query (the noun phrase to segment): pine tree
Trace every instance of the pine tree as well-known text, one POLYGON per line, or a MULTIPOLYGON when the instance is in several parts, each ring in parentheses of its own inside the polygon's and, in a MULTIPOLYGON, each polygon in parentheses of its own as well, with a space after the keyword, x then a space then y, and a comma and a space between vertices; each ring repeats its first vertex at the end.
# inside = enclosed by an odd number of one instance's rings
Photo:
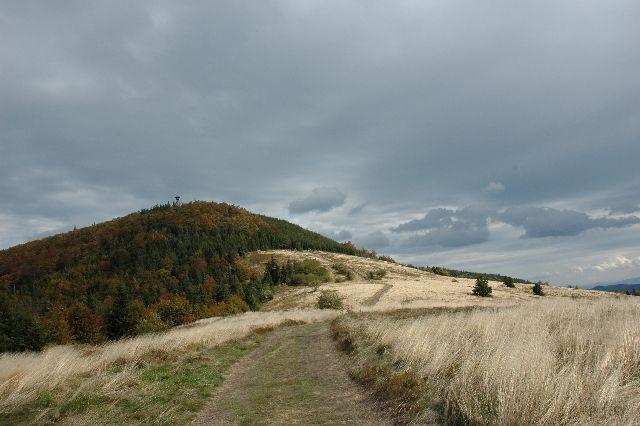
POLYGON ((534 295, 543 296, 545 295, 543 290, 541 282, 536 282, 538 283, 535 283, 532 289, 534 295))
POLYGON ((491 295, 492 291, 491 287, 489 286, 487 278, 483 276, 476 278, 476 283, 474 288, 473 290, 473 294, 482 297, 487 297, 491 295))
POLYGON ((515 288, 515 286, 513 278, 508 276, 506 277, 505 277, 503 282, 506 287, 511 288, 515 288))
POLYGON ((278 284, 283 281, 282 280, 280 268, 274 258, 275 257, 271 257, 270 261, 268 262, 266 266, 266 270, 270 276, 271 278, 271 282, 274 284, 278 284))
POLYGON ((106 318, 105 328, 105 332, 108 338, 115 339, 128 335, 133 330, 135 326, 130 315, 130 310, 131 298, 125 285, 121 284, 118 288, 114 302, 106 318))

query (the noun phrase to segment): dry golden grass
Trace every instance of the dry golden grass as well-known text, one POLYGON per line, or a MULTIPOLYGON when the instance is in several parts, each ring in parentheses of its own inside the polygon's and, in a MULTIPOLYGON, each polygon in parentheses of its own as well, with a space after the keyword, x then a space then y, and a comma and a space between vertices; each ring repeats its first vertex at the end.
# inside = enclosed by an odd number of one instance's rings
MULTIPOLYGON (((331 265, 339 262, 345 264, 354 274, 354 280, 337 283, 325 283, 318 289, 336 291, 344 300, 345 306, 354 311, 386 311, 405 309, 444 307, 509 305, 537 298, 531 292, 532 285, 516 284, 516 288, 508 288, 501 283, 492 281, 489 282, 493 290, 493 297, 484 299, 471 294, 475 281, 471 279, 446 277, 388 262, 341 254, 312 251, 273 250, 252 253, 248 257, 248 263, 258 271, 264 271, 264 267, 259 263, 266 263, 272 256, 282 263, 288 259, 299 260, 311 258, 319 261, 334 275, 331 265), (366 279, 368 272, 384 269, 388 272, 382 280, 370 280, 366 279)), ((274 300, 264 305, 263 310, 274 310, 315 307, 317 294, 307 287, 287 287, 278 292, 274 300)), ((550 286, 544 288, 548 298, 620 298, 618 294, 554 287, 550 286)))
POLYGON ((479 424, 640 424, 640 302, 634 298, 625 299, 575 300, 565 299, 541 299, 516 306, 423 316, 415 318, 397 318, 381 315, 352 318, 346 321, 347 327, 374 345, 388 348, 393 361, 401 361, 408 372, 423 378, 442 395, 450 420, 464 420, 479 424))
POLYGON ((164 333, 144 335, 96 346, 75 347, 70 345, 53 347, 40 353, 24 354, 0 354, 0 413, 11 411, 18 406, 32 402, 43 391, 47 391, 62 387, 71 381, 81 378, 85 388, 101 388, 101 394, 109 394, 110 389, 121 389, 126 381, 131 379, 131 371, 142 358, 150 356, 163 357, 175 352, 202 346, 214 346, 233 340, 243 338, 256 329, 263 329, 284 324, 321 321, 334 318, 340 312, 321 310, 299 310, 282 312, 250 312, 235 316, 204 319, 187 326, 179 327, 164 333), (115 375, 108 369, 116 363, 125 367, 115 375))

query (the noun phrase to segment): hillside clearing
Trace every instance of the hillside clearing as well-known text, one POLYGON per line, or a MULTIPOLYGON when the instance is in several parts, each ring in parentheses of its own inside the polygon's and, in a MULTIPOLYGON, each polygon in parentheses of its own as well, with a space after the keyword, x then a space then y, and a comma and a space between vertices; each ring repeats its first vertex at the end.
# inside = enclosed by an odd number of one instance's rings
MULTIPOLYGON (((531 284, 516 284, 516 288, 509 288, 498 282, 490 281, 493 292, 492 297, 481 299, 471 294, 476 280, 465 278, 454 278, 416 269, 393 263, 369 258, 333 253, 313 251, 270 250, 254 252, 246 256, 245 262, 256 271, 264 271, 264 265, 272 256, 278 263, 283 263, 290 259, 296 261, 307 259, 315 259, 328 269, 334 282, 337 277, 331 266, 337 263, 346 264, 355 277, 350 281, 325 283, 320 286, 319 290, 335 290, 343 298, 348 309, 358 312, 379 311, 390 311, 400 309, 415 309, 439 307, 480 306, 504 306, 535 299, 531 284), (384 269, 387 273, 382 279, 376 280, 367 279, 368 273, 384 269)), ((261 310, 273 311, 316 307, 317 294, 308 287, 281 287, 272 301, 265 303, 261 310)), ((548 298, 579 298, 594 299, 623 297, 612 293, 544 286, 548 298)))

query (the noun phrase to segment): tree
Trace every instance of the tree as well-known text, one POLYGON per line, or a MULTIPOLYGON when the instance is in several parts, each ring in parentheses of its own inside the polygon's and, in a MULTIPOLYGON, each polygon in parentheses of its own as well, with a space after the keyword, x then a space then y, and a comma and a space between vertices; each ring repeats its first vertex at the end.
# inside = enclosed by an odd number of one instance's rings
POLYGON ((508 277, 505 277, 503 282, 506 287, 511 288, 515 288, 515 286, 514 281, 512 277, 506 276, 508 277))
POLYGON ((477 296, 484 297, 490 297, 493 289, 489 286, 487 278, 483 276, 476 278, 476 283, 473 290, 473 294, 477 296))
POLYGON ((534 295, 543 296, 545 295, 542 287, 542 283, 540 282, 538 282, 534 284, 532 290, 534 295))
POLYGON ((275 260, 273 256, 272 256, 270 260, 267 264, 266 269, 267 273, 270 275, 271 281, 274 285, 279 284, 282 280, 280 268, 275 260))
POLYGON ((40 350, 46 342, 46 334, 41 324, 27 312, 19 308, 7 297, 0 295, 0 352, 9 351, 40 350))
POLYGON ((107 315, 105 325, 105 333, 109 339, 116 339, 127 335, 131 333, 136 325, 130 314, 130 310, 131 298, 125 284, 120 284, 117 291, 116 296, 110 311, 107 315))

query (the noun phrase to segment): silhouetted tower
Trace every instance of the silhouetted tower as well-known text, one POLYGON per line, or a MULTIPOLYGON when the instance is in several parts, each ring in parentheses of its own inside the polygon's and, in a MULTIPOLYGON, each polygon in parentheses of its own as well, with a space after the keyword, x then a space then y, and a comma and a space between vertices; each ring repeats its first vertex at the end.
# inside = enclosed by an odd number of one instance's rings
POLYGON ((180 204, 180 196, 176 196, 174 197, 175 199, 174 205, 176 206, 179 206, 180 204))

